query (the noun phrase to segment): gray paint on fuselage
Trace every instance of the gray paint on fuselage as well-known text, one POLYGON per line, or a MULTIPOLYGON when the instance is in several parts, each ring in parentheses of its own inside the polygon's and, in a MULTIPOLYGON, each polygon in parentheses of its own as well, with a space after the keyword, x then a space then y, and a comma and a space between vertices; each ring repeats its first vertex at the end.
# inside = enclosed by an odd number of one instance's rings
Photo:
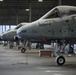
MULTIPOLYGON (((76 27, 75 27, 75 22, 74 19, 72 19, 73 18, 73 16, 67 16, 67 17, 66 16, 61 18, 53 18, 53 19, 47 19, 46 22, 50 22, 45 24, 45 22, 44 22, 45 20, 42 20, 40 22, 38 21, 38 25, 35 24, 35 25, 33 24, 33 27, 31 27, 31 29, 28 29, 31 30, 32 33, 34 38, 39 36, 44 37, 44 38, 49 39, 53 38, 54 39, 54 38, 57 38, 60 39, 60 38, 76 38, 76 35, 73 32, 76 32, 76 30, 75 31, 76 27), (32 30, 34 30, 32 31, 32 30)), ((31 37, 32 35, 29 34, 31 37)), ((30 31, 29 31, 30 32, 30 31)), ((38 38, 37 39, 38 39, 38 38)))

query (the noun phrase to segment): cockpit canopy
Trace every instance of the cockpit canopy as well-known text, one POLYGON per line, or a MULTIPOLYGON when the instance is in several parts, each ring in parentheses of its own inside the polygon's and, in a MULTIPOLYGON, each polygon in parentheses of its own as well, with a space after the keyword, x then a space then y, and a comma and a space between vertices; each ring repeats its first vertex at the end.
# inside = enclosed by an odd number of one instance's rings
POLYGON ((24 25, 29 24, 27 23, 20 23, 20 25, 19 23, 15 29, 17 29, 24 25))
POLYGON ((76 14, 76 7, 74 6, 58 6, 54 8, 47 13, 43 16, 39 19, 44 19, 55 18, 64 16, 76 14))

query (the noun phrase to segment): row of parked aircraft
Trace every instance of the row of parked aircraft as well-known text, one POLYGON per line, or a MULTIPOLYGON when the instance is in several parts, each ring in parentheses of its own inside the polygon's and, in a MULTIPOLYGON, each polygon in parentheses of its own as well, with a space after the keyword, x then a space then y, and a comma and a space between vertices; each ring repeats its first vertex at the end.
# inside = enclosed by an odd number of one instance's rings
MULTIPOLYGON (((23 40, 27 41, 28 40, 32 42, 41 43, 45 44, 44 43, 50 44, 52 41, 58 43, 58 44, 61 48, 62 44, 65 48, 64 43, 65 45, 70 44, 75 44, 76 42, 76 7, 74 6, 66 6, 62 5, 64 6, 57 6, 55 7, 39 19, 33 22, 29 23, 20 23, 15 29, 7 31, 1 34, 1 40, 8 41, 14 41, 23 40)), ((60 55, 58 57, 57 55, 56 61, 58 65, 63 65, 65 63, 65 59, 64 56, 60 55)), ((24 47, 22 51, 25 52, 26 49, 24 47)))

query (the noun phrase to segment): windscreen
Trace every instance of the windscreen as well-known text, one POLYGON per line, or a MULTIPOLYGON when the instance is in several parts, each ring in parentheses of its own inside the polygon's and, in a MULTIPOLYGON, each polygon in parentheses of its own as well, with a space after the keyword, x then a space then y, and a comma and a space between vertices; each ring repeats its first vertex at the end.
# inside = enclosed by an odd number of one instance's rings
POLYGON ((39 19, 44 19, 55 18, 60 17, 60 14, 58 9, 56 8, 55 8, 51 10, 46 14, 42 17, 39 19))
POLYGON ((50 11, 40 18, 40 19, 44 19, 55 18, 64 16, 68 15, 66 16, 71 15, 72 15, 76 14, 76 7, 72 6, 58 6, 54 8, 50 10, 50 11))
POLYGON ((17 29, 21 27, 22 25, 23 24, 19 24, 15 29, 17 29))

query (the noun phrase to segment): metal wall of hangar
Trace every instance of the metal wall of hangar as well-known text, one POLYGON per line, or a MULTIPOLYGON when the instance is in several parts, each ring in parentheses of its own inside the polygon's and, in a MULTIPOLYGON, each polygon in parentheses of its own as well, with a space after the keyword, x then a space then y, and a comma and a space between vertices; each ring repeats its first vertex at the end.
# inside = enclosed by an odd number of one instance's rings
MULTIPOLYGON (((30 1, 31 1, 31 6, 32 12, 31 10, 31 17, 32 15, 31 21, 33 21, 41 17, 41 15, 39 17, 38 13, 40 10, 40 8, 44 9, 46 12, 46 8, 48 8, 48 5, 51 3, 48 2, 44 3, 46 2, 40 3, 38 3, 38 2, 34 0, 33 2, 33 0, 28 1, 29 0, 24 1, 26 0, 18 0, 20 1, 17 0, 13 1, 15 0, 11 1, 10 0, 6 1, 5 0, 2 2, 0 2, 0 24, 5 25, 9 25, 7 24, 11 25, 15 25, 22 22, 29 22, 29 11, 26 11, 26 9, 29 9, 30 5, 30 1), (33 11, 37 11, 35 13, 33 11)), ((41 14, 44 12, 42 10, 42 13, 41 14)))
POLYGON ((41 2, 40 2, 37 0, 2 0, 4 1, 0 1, 0 25, 16 25, 22 22, 30 22, 34 21, 38 19, 50 10, 54 7, 58 5, 71 5, 76 6, 76 1, 74 0, 44 0, 41 2), (29 9, 28 11, 26 10, 29 9))

